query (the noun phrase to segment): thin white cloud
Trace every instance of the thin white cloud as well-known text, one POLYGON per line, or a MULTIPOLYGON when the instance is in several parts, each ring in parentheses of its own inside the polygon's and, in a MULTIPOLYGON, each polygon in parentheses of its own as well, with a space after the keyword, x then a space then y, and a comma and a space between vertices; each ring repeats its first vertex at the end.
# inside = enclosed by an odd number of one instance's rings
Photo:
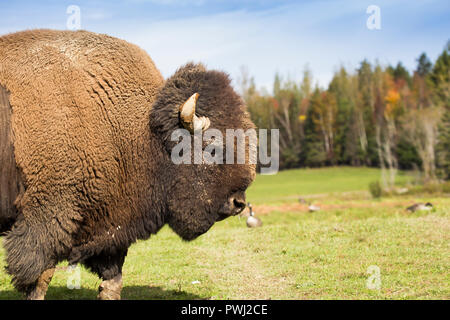
MULTIPOLYGON (((450 11, 445 1, 425 0, 420 2, 377 0, 382 16, 382 31, 369 31, 366 27, 366 7, 372 2, 366 1, 321 1, 299 2, 280 1, 281 5, 262 6, 257 9, 249 9, 255 2, 245 1, 239 6, 222 6, 225 2, 218 1, 208 2, 201 0, 128 0, 120 5, 116 3, 102 7, 93 6, 91 2, 80 5, 82 9, 82 28, 117 36, 140 46, 148 52, 166 77, 170 76, 179 66, 191 60, 206 63, 209 67, 225 70, 235 78, 239 75, 240 67, 246 65, 258 84, 265 85, 270 89, 275 71, 299 79, 305 64, 309 64, 311 70, 321 86, 326 86, 331 79, 334 70, 341 64, 355 68, 362 59, 366 58, 373 62, 376 58, 384 64, 403 61, 408 68, 414 68, 416 57, 425 50, 433 59, 439 54, 448 38, 448 20, 432 21, 434 17, 450 11), (234 11, 225 11, 234 7, 242 8, 234 11), (433 27, 438 23, 445 28, 433 27)), ((6 19, 0 22, 0 31, 8 32, 38 27, 65 28, 65 7, 38 7, 25 11, 9 9, 6 19), (47 12, 60 12, 61 16, 49 16, 47 12), (34 13, 39 9, 39 14, 34 13)))
MULTIPOLYGON (((289 73, 300 76, 304 65, 309 61, 321 85, 326 85, 331 78, 332 72, 332 65, 323 61, 317 62, 318 56, 317 51, 327 54, 326 44, 322 41, 318 41, 317 35, 309 31, 321 24, 325 18, 320 15, 307 13, 314 11, 314 7, 309 5, 301 12, 298 6, 289 6, 256 12, 242 10, 225 13, 181 19, 142 23, 132 26, 133 30, 125 30, 117 31, 117 35, 141 46, 150 54, 166 77, 173 73, 180 65, 192 60, 206 63, 209 67, 222 69, 231 73, 234 78, 238 75, 241 65, 248 65, 258 84, 267 85, 271 83, 275 72, 289 73)), ((337 14, 345 14, 356 10, 338 7, 332 9, 341 11, 337 14)))
POLYGON ((113 18, 113 15, 110 13, 99 11, 89 11, 87 12, 83 11, 83 13, 82 18, 87 20, 94 21, 105 21, 105 20, 113 18))

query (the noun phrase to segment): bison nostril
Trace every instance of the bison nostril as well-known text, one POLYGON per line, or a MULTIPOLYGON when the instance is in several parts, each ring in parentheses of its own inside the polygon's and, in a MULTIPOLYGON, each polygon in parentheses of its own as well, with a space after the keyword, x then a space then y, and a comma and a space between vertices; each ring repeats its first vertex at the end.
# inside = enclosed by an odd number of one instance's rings
POLYGON ((245 201, 239 200, 241 199, 234 198, 233 200, 233 204, 234 206, 242 211, 246 206, 246 205, 245 201))

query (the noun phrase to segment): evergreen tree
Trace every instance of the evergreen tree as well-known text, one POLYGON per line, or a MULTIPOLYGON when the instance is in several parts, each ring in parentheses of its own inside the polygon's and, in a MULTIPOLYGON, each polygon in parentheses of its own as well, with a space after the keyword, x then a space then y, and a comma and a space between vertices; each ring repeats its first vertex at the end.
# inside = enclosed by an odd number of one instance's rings
POLYGON ((438 134, 437 155, 437 161, 442 176, 446 179, 450 179, 450 40, 443 52, 436 61, 430 76, 430 78, 434 86, 436 97, 435 102, 439 105, 443 105, 443 115, 438 134))
POLYGON ((317 121, 319 117, 319 110, 321 102, 321 92, 317 87, 311 97, 311 102, 306 115, 305 126, 304 128, 305 132, 305 145, 303 149, 302 156, 304 164, 309 167, 322 166, 325 164, 327 157, 320 133, 320 130, 317 121))
POLYGON ((334 153, 337 164, 355 164, 358 162, 357 157, 357 149, 353 147, 358 145, 358 136, 354 125, 354 121, 348 120, 354 118, 355 98, 354 77, 348 74, 344 67, 342 67, 334 76, 329 86, 328 91, 333 94, 336 99, 337 106, 336 121, 336 128, 334 148, 334 153))
POLYGON ((367 60, 363 60, 357 74, 358 78, 358 88, 357 88, 359 99, 357 103, 354 121, 356 121, 358 134, 359 138, 358 153, 361 160, 361 164, 371 166, 376 164, 378 158, 375 137, 375 125, 374 120, 376 96, 375 95, 375 80, 374 76, 376 69, 381 67, 377 66, 374 71, 367 60))
POLYGON ((386 70, 392 77, 396 82, 403 80, 409 85, 411 84, 411 77, 408 71, 403 65, 400 61, 398 63, 394 69, 391 65, 386 70))
POLYGON ((417 60, 417 66, 416 71, 419 76, 424 77, 428 76, 432 69, 432 64, 428 57, 427 57, 426 53, 422 53, 418 59, 417 60))
POLYGON ((450 40, 446 47, 441 55, 437 59, 435 63, 432 71, 430 75, 430 78, 435 88, 436 92, 437 99, 447 104, 449 103, 450 95, 450 40))
POLYGON ((450 179, 450 107, 448 104, 445 109, 442 121, 439 130, 437 150, 437 158, 439 169, 441 176, 445 179, 450 179))

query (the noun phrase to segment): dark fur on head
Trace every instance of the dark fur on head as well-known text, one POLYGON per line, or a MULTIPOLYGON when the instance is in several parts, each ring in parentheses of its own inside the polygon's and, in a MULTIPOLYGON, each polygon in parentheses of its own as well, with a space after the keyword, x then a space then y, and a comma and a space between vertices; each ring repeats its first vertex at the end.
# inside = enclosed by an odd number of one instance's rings
MULTIPOLYGON (((178 70, 164 85, 154 105, 150 122, 151 129, 162 142, 169 156, 172 149, 176 143, 170 140, 173 130, 180 128, 179 108, 193 93, 199 93, 196 111, 196 115, 210 117, 211 127, 221 131, 224 138, 226 129, 242 129, 246 130, 254 127, 246 110, 243 101, 231 86, 229 77, 225 73, 217 71, 208 71, 203 65, 189 63, 178 70)), ((220 217, 220 209, 230 196, 237 193, 243 194, 255 176, 255 165, 230 165, 226 164, 220 165, 190 164, 175 165, 171 163, 171 171, 172 186, 167 192, 167 200, 169 215, 169 226, 185 240, 190 240, 207 231, 220 217)))

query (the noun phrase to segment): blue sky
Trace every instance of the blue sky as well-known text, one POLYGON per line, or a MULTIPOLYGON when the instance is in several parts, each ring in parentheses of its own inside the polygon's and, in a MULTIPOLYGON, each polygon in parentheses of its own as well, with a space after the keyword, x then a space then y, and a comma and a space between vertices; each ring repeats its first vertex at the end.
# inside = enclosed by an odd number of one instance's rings
POLYGON ((363 58, 373 62, 377 60, 383 64, 395 64, 401 60, 410 71, 415 68, 417 58, 424 50, 433 61, 441 53, 445 44, 450 38, 450 1, 432 0, 409 1, 403 0, 334 0, 303 1, 281 0, 276 1, 262 0, 136 0, 112 1, 24 1, 0 2, 2 17, 0 21, 0 34, 35 28, 65 29, 68 16, 66 10, 69 5, 78 5, 81 10, 81 29, 113 35, 139 45, 148 52, 165 77, 169 76, 181 65, 189 61, 203 62, 209 67, 226 71, 235 79, 239 76, 241 66, 246 66, 258 85, 271 89, 275 71, 296 80, 300 79, 304 68, 308 66, 319 85, 326 87, 336 69, 341 65, 355 69, 363 58), (369 15, 365 12, 369 5, 378 5, 381 10, 381 30, 370 30, 365 26, 369 15))

